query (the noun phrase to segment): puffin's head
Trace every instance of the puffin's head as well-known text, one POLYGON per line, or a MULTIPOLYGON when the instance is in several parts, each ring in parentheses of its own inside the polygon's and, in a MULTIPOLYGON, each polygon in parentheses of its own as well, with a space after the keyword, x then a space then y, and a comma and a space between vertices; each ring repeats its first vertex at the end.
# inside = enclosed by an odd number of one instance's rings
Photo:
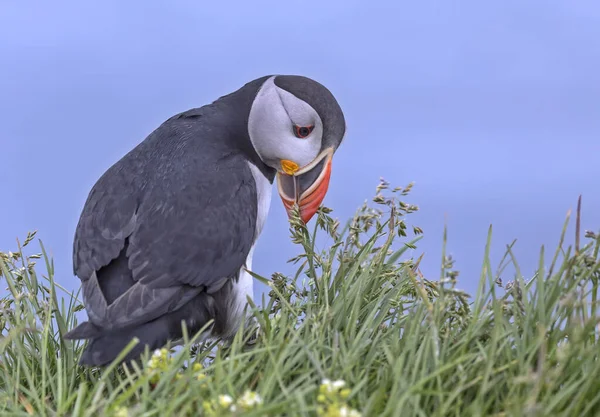
POLYGON ((254 100, 249 114, 248 127, 249 136, 257 153, 265 164, 277 170, 278 191, 289 215, 294 203, 298 203, 302 220, 306 223, 313 217, 323 200, 328 189, 333 155, 342 141, 346 130, 344 115, 338 103, 330 91, 322 85, 311 79, 300 76, 278 75, 269 78, 263 83, 254 100))

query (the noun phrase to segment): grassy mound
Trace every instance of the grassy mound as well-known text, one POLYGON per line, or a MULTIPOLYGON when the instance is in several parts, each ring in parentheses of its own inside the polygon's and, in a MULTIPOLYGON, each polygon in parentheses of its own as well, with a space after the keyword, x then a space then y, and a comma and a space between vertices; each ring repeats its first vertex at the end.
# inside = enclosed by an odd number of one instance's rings
MULTIPOLYGON (((422 230, 407 225, 405 217, 417 208, 400 200, 411 188, 390 190, 384 182, 378 188, 374 208, 362 206, 343 231, 322 207, 313 231, 294 218, 290 221, 292 239, 303 250, 297 258, 298 272, 289 278, 276 273, 267 281, 271 291, 260 309, 253 305, 250 313, 261 326, 256 340, 254 329, 242 329, 229 347, 216 343, 198 348, 191 335, 184 347, 170 354, 167 350, 146 353, 143 367, 126 368, 114 365, 104 370, 77 366, 82 344, 62 340, 62 335, 76 324, 75 313, 83 308, 75 295, 65 294, 54 280, 53 263, 44 254, 25 255, 34 237, 31 233, 16 252, 1 253, 2 285, 9 287, 9 295, 0 301, 0 416, 234 416, 318 415, 323 416, 591 416, 600 414, 600 354, 597 306, 600 238, 588 232, 588 243, 574 250, 560 247, 548 258, 542 248, 537 273, 527 280, 518 273, 513 282, 503 283, 494 273, 488 256, 491 228, 478 291, 472 299, 456 288, 456 275, 445 256, 439 280, 426 279, 419 271, 419 259, 406 258, 406 250, 416 243, 422 230), (315 251, 316 233, 328 242, 326 251, 315 251)), ((509 249, 505 259, 519 268, 509 249)))

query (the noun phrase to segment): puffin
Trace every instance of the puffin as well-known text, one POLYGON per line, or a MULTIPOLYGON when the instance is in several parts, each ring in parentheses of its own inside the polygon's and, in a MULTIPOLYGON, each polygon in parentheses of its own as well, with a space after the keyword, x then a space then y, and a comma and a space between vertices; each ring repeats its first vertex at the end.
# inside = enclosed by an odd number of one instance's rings
POLYGON ((170 117, 100 176, 89 192, 76 227, 73 244, 73 273, 80 279, 83 302, 88 318, 64 335, 65 340, 88 340, 79 361, 81 365, 104 366, 113 362, 134 337, 139 341, 121 362, 138 360, 147 347, 150 352, 183 339, 183 323, 192 336, 205 328, 203 340, 231 340, 247 317, 247 300, 253 298, 252 259, 256 243, 263 229, 270 207, 273 184, 276 178, 278 193, 289 217, 296 204, 303 222, 308 223, 318 210, 328 190, 333 156, 345 137, 346 121, 340 105, 329 89, 311 78, 299 75, 267 75, 249 82, 237 90, 201 107, 188 110, 170 117))

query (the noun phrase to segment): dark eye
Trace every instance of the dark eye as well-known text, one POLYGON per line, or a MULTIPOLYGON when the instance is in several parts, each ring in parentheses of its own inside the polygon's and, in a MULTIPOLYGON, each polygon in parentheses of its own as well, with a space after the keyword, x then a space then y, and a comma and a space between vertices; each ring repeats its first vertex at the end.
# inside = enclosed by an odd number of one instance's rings
POLYGON ((313 131, 314 127, 313 125, 309 126, 300 126, 294 125, 294 132, 296 137, 301 138, 306 138, 313 131))

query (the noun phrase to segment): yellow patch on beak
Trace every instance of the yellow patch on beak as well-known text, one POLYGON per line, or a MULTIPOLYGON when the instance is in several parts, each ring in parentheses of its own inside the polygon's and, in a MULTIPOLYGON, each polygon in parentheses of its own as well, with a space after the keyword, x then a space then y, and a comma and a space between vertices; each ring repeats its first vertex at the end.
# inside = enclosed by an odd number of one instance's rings
POLYGON ((299 170, 299 168, 298 164, 292 161, 288 160, 281 160, 281 165, 282 169, 286 174, 291 175, 292 175, 299 170))

